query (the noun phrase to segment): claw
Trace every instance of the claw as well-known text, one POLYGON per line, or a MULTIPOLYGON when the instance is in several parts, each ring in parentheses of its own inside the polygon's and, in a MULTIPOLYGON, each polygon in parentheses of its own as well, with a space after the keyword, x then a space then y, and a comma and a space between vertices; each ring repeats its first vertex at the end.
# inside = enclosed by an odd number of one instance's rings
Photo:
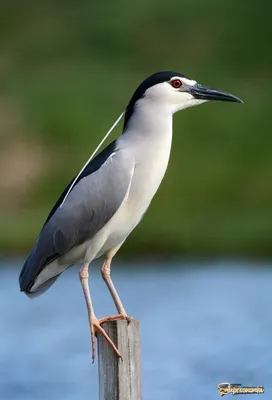
POLYGON ((91 322, 90 325, 92 341, 92 356, 93 364, 95 359, 96 353, 96 348, 95 335, 96 337, 98 332, 103 335, 114 351, 117 356, 117 357, 122 359, 120 352, 111 339, 105 331, 101 326, 102 323, 115 320, 120 320, 125 319, 128 321, 128 325, 133 317, 127 317, 129 316, 122 314, 118 314, 120 315, 115 315, 106 317, 99 319, 95 317, 93 317, 91 322))

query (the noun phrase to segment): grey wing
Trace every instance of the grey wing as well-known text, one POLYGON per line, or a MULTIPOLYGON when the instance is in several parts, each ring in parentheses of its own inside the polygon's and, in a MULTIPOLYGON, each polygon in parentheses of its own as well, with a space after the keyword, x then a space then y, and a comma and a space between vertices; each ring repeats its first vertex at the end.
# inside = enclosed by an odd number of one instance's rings
POLYGON ((124 150, 116 150, 101 166, 98 170, 80 180, 72 190, 62 207, 57 209, 51 218, 43 227, 36 243, 33 249, 25 263, 21 272, 19 280, 21 290, 26 291, 32 286, 35 279, 45 266, 74 247, 79 245, 92 238, 111 218, 119 208, 126 197, 129 190, 134 170, 134 159, 124 150))

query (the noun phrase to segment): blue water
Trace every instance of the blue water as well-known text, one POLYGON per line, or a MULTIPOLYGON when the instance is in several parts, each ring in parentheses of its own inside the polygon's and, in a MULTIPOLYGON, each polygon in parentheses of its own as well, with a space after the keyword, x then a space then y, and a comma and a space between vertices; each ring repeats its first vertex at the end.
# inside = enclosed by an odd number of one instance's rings
MULTIPOLYGON (((195 263, 182 261, 169 263, 144 261, 132 263, 114 261, 113 268, 113 279, 128 313, 141 321, 144 400, 179 400, 220 399, 216 384, 223 382, 240 383, 244 385, 264 385, 265 394, 241 396, 243 400, 257 398, 267 400, 272 398, 272 265, 257 263, 253 264, 237 262, 215 262, 195 263)), ((0 399, 25 400, 81 400, 98 399, 98 382, 97 363, 91 363, 91 344, 86 310, 76 266, 65 272, 49 291, 37 299, 31 300, 19 292, 18 286, 19 262, 1 261, 0 269, 0 399)), ((91 289, 95 310, 98 317, 109 315, 115 311, 107 290, 100 276, 98 263, 91 267, 91 289)))

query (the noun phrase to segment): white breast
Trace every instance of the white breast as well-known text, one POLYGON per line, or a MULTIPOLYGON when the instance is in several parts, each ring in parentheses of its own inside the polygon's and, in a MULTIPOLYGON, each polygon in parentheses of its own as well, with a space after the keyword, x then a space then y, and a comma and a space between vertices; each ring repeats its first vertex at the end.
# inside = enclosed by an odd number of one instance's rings
POLYGON ((114 249, 118 249, 122 243, 140 221, 143 215, 146 211, 162 180, 166 171, 170 154, 172 138, 172 114, 166 107, 159 107, 155 104, 150 104, 145 108, 143 100, 136 108, 125 133, 117 140, 117 148, 124 149, 129 152, 135 161, 135 168, 131 183, 126 198, 116 213, 101 230, 95 236, 92 240, 92 244, 88 249, 87 254, 89 259, 93 254, 93 249, 99 247, 102 242, 103 244, 95 256, 96 258, 110 250, 114 253, 114 249))
POLYGON ((153 142, 142 143, 142 145, 135 149, 135 156, 136 164, 134 173, 128 198, 126 204, 130 214, 136 218, 136 221, 139 218, 138 222, 147 209, 153 197, 157 191, 160 185, 166 171, 170 155, 172 135, 166 134, 163 138, 159 138, 159 140, 152 143, 153 142))

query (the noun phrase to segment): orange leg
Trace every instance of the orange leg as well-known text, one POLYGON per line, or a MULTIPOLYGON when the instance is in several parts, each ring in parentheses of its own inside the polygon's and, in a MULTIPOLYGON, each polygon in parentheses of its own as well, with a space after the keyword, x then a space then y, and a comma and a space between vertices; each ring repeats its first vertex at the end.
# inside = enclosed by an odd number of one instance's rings
POLYGON ((83 290, 87 307, 90 326, 92 342, 92 358, 94 362, 95 356, 95 352, 96 348, 95 343, 95 336, 97 332, 101 333, 112 347, 118 357, 121 357, 120 353, 115 345, 105 331, 100 325, 104 322, 114 320, 127 318, 122 314, 115 316, 111 316, 100 319, 97 319, 94 313, 90 293, 88 282, 88 271, 89 263, 85 263, 80 270, 79 275, 83 290))
POLYGON ((110 268, 111 266, 111 258, 107 258, 104 262, 101 268, 101 272, 103 279, 105 282, 109 290, 118 312, 118 316, 116 317, 123 317, 123 319, 127 319, 129 323, 129 321, 133 318, 132 317, 128 317, 126 312, 121 301, 112 281, 110 274, 111 270, 110 268))

